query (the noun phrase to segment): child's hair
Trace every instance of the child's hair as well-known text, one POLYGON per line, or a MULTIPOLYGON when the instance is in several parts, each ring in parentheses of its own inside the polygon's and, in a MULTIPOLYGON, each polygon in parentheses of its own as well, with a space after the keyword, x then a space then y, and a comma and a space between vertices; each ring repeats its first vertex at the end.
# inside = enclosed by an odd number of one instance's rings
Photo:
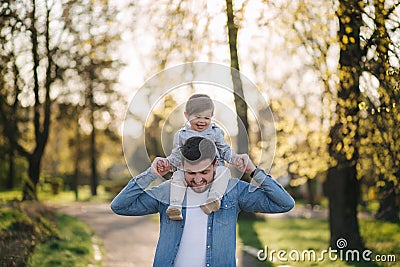
POLYGON ((209 96, 205 94, 193 94, 188 100, 186 104, 185 110, 188 115, 190 115, 194 114, 208 110, 212 111, 213 114, 214 110, 214 106, 213 102, 209 96))
POLYGON ((197 163, 206 159, 210 160, 213 165, 216 161, 216 148, 214 143, 210 140, 199 136, 189 137, 180 149, 182 157, 182 162, 197 163))

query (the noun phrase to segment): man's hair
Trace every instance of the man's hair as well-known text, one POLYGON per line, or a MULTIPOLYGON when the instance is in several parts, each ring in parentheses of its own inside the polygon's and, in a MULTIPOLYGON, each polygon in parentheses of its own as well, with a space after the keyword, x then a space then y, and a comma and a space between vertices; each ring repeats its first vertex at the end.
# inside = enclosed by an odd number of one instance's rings
POLYGON ((214 110, 214 104, 210 97, 206 94, 193 94, 188 100, 186 104, 185 111, 190 115, 194 114, 208 110, 212 111, 213 114, 214 110))
POLYGON ((207 159, 213 164, 216 162, 216 148, 214 143, 210 140, 203 137, 197 136, 188 138, 182 147, 180 149, 182 157, 182 164, 185 160, 187 162, 196 164, 197 163, 207 159))

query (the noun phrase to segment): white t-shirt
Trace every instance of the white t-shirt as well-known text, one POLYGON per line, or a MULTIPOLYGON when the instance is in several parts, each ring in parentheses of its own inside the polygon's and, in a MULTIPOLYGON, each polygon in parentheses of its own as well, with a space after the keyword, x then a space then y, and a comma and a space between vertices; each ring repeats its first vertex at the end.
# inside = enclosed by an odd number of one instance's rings
POLYGON ((207 231, 208 216, 201 210, 200 205, 206 202, 208 194, 208 190, 202 193, 195 193, 189 186, 186 193, 187 195, 187 201, 186 218, 181 241, 175 262, 174 267, 204 267, 206 264, 206 253, 207 231))

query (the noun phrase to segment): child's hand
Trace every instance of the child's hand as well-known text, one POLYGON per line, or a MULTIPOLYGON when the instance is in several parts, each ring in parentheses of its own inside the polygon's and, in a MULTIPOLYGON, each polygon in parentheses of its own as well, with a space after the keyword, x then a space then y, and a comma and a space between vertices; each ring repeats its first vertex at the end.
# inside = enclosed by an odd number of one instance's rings
POLYGON ((168 159, 164 158, 160 158, 160 159, 157 163, 157 171, 160 172, 168 172, 170 169, 170 165, 168 159))
POLYGON ((236 155, 235 155, 232 161, 233 164, 239 171, 248 173, 249 169, 253 167, 253 163, 250 160, 248 155, 246 154, 238 154, 236 155))
POLYGON ((170 165, 168 159, 159 157, 158 157, 153 161, 152 166, 152 171, 159 175, 163 176, 164 175, 170 170, 170 165))

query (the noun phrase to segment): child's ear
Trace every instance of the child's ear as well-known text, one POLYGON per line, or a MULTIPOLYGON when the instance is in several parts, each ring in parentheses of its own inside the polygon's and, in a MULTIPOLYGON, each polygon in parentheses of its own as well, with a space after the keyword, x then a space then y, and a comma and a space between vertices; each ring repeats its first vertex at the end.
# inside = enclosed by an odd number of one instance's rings
POLYGON ((187 121, 188 119, 189 121, 189 115, 185 110, 184 115, 187 121))

